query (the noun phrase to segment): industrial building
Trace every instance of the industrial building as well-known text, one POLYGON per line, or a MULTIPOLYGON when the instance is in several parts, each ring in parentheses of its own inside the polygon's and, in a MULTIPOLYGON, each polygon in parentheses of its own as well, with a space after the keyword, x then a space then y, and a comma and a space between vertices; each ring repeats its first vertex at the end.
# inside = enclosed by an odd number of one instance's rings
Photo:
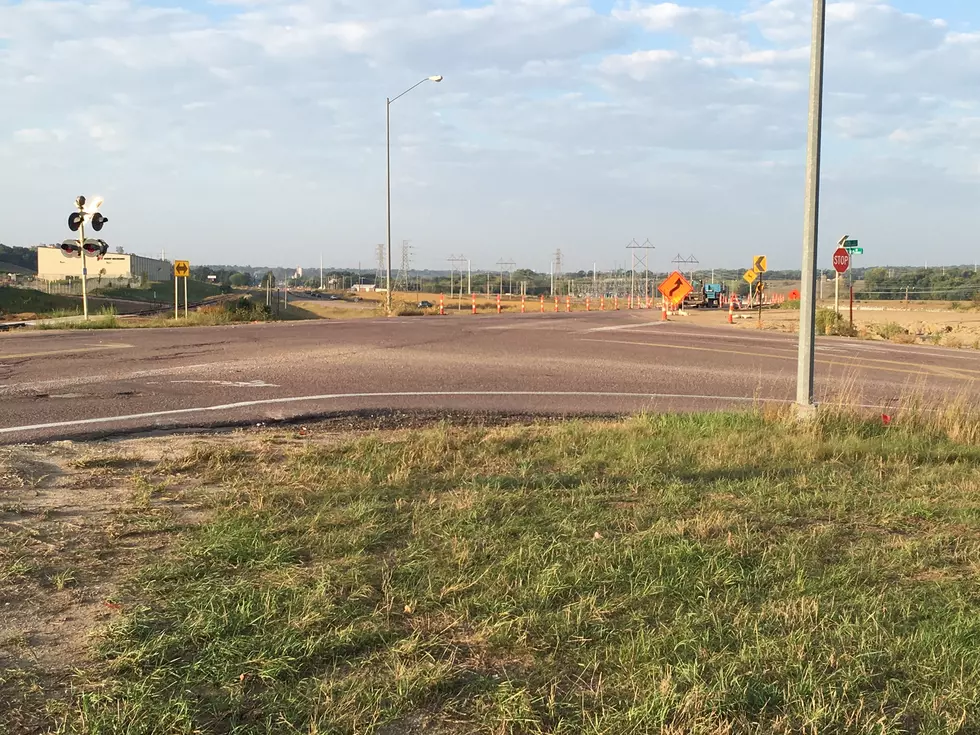
MULTIPOLYGON (((125 253, 108 253, 100 260, 90 256, 86 258, 89 277, 116 280, 141 281, 145 275, 147 281, 166 281, 172 279, 172 266, 171 262, 125 253)), ((82 276, 82 257, 67 256, 59 247, 44 246, 38 248, 38 280, 59 281, 82 276)))

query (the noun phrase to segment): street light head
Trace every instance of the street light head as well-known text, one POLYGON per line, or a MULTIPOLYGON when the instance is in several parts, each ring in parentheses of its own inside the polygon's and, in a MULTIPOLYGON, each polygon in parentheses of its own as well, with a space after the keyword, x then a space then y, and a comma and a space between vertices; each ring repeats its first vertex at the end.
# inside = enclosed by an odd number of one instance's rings
POLYGON ((441 75, 436 75, 428 77, 428 80, 434 82, 438 83, 443 81, 444 77, 441 75))

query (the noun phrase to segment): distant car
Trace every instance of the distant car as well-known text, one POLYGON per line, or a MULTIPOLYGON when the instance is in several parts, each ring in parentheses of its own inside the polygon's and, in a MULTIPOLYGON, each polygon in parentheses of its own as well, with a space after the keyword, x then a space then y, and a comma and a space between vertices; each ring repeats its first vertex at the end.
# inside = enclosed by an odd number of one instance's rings
POLYGON ((335 294, 330 294, 326 296, 327 300, 332 300, 336 301, 337 300, 341 300, 341 297, 335 294))
POLYGON ((432 302, 425 300, 418 302, 418 307, 416 308, 425 309, 434 308, 434 304, 432 302))

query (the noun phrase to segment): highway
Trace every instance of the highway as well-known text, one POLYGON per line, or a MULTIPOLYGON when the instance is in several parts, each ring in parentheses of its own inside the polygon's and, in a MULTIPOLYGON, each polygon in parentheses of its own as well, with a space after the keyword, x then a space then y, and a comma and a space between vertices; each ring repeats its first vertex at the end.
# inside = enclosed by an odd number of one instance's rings
MULTIPOLYGON (((243 425, 320 417, 348 416, 353 427, 364 416, 392 410, 401 414, 455 412, 564 415, 706 410, 791 401, 795 397, 796 336, 730 327, 693 327, 679 318, 663 324, 657 312, 608 312, 312 321, 189 328, 14 332, 0 335, 0 443, 77 439, 126 433, 243 425)), ((910 393, 921 393, 929 406, 961 397, 976 399, 980 352, 828 338, 817 340, 818 402, 848 402, 890 412, 910 393)))

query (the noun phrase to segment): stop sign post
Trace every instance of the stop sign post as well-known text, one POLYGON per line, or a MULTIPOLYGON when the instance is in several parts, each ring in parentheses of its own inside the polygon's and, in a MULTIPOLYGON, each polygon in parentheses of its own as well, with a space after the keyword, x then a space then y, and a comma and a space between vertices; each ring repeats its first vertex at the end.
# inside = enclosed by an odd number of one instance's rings
POLYGON ((832 263, 837 275, 835 279, 835 314, 839 314, 839 292, 840 276, 848 270, 850 266, 850 254, 842 245, 833 253, 832 263))

